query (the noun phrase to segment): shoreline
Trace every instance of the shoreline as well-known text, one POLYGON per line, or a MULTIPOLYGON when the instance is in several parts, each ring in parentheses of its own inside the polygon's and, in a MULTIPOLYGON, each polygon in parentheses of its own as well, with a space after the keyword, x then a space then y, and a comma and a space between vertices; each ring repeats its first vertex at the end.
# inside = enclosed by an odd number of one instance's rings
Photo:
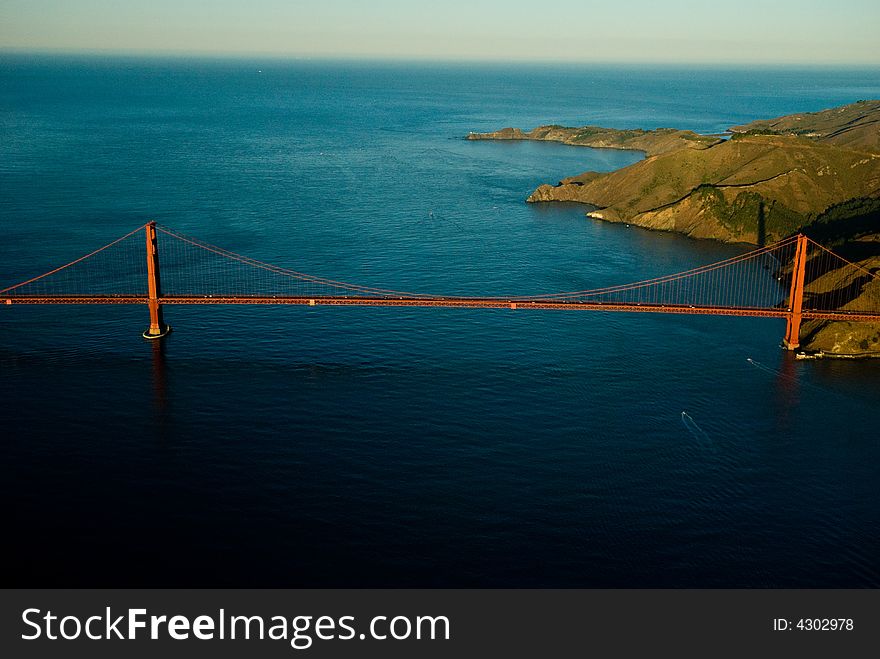
POLYGON ((795 359, 800 360, 813 360, 830 359, 851 360, 874 359, 880 359, 880 351, 873 351, 862 353, 834 353, 821 350, 815 351, 803 351, 795 353, 795 359))

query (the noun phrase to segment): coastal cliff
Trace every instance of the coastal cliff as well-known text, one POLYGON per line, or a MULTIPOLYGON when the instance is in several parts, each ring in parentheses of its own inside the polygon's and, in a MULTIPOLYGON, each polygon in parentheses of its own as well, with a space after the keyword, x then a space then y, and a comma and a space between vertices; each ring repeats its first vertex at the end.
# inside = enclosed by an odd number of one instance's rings
MULTIPOLYGON (((554 141, 577 146, 642 150, 646 159, 611 173, 589 172, 563 179, 555 185, 541 185, 528 197, 527 202, 578 202, 595 207, 585 214, 593 218, 722 241, 768 244, 800 231, 845 250, 855 240, 859 240, 860 260, 854 261, 872 273, 880 273, 880 100, 871 100, 813 113, 802 113, 730 127, 728 140, 674 129, 620 130, 589 126, 578 128, 545 125, 528 132, 509 127, 493 133, 469 134, 468 139, 554 141)), ((880 352, 880 328, 866 323, 806 322, 802 334, 803 347, 828 353, 863 354, 880 352)), ((877 281, 849 282, 831 276, 812 282, 805 293, 817 295, 844 288, 852 292, 853 303, 863 294, 877 295, 877 281)))
POLYGON ((838 147, 792 136, 742 134, 705 149, 680 149, 649 158, 617 171, 603 174, 592 172, 565 179, 554 186, 542 185, 528 198, 529 202, 554 201, 574 201, 598 206, 589 216, 609 221, 624 222, 653 229, 676 231, 695 237, 734 242, 765 243, 784 237, 810 222, 827 208, 853 198, 876 196, 880 187, 880 149, 875 153, 838 147))

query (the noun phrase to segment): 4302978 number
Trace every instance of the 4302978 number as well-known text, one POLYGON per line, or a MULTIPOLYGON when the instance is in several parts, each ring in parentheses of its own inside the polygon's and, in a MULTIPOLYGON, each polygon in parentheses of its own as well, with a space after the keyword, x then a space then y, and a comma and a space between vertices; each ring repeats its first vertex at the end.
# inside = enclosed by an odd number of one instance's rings
POLYGON ((851 631, 855 628, 853 619, 845 618, 802 618, 794 625, 796 629, 803 631, 851 631))

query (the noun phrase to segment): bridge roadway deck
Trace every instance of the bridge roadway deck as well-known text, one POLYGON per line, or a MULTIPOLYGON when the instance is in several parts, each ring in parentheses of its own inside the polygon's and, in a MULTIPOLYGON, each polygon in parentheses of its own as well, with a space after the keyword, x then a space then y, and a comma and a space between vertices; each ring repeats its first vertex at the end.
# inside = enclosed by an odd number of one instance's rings
MULTIPOLYGON (((568 301, 549 299, 533 299, 466 297, 417 297, 323 296, 310 297, 290 296, 194 296, 171 295, 158 298, 162 305, 225 305, 283 304, 309 306, 427 307, 460 308, 543 309, 684 314, 787 318, 789 311, 784 308, 767 308, 682 305, 674 304, 568 301)), ((25 304, 32 305, 75 304, 147 304, 147 296, 106 295, 100 296, 25 296, 7 295, 0 297, 0 301, 5 305, 25 304)), ((880 322, 880 313, 871 313, 848 311, 827 311, 804 309, 802 315, 804 319, 814 319, 880 322)))

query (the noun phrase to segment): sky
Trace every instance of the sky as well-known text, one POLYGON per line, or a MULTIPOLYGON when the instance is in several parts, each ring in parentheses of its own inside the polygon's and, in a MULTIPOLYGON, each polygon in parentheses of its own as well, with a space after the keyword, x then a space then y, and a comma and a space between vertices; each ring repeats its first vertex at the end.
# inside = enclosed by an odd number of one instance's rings
POLYGON ((880 59, 880 2, 876 0, 735 0, 723 2, 701 2, 694 0, 529 0, 320 0, 0 0, 0 51, 102 52, 340 58, 582 62, 829 64, 879 65, 880 59))

